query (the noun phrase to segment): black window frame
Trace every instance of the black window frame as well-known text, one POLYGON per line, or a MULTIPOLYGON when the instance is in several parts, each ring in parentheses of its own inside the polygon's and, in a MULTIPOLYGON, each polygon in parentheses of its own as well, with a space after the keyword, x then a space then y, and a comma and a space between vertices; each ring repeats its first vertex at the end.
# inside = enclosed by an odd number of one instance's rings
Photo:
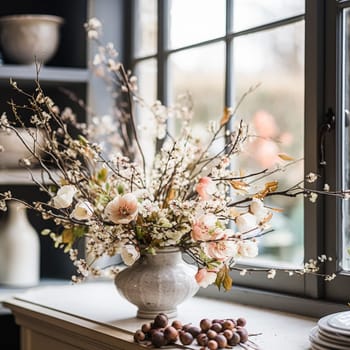
MULTIPOLYGON (((222 41, 226 42, 225 101, 225 106, 233 105, 233 82, 231 78, 233 70, 232 62, 233 52, 233 38, 305 20, 305 145, 305 174, 316 171, 333 189, 339 186, 339 176, 336 171, 339 161, 337 143, 340 133, 339 129, 325 133, 325 155, 327 166, 320 166, 320 141, 321 130, 327 121, 327 110, 335 111, 336 117, 339 112, 339 42, 340 10, 346 6, 350 6, 350 1, 324 0, 305 0, 305 14, 283 19, 235 33, 231 31, 233 20, 233 0, 226 0, 226 36, 173 49, 169 49, 167 44, 169 19, 166 15, 169 11, 169 0, 157 0, 158 30, 158 38, 157 53, 136 58, 133 51, 136 2, 131 0, 128 9, 128 31, 130 40, 127 45, 127 61, 131 70, 139 62, 152 58, 157 59, 157 98, 167 105, 168 101, 168 57, 173 53, 222 41)), ((270 307, 315 316, 346 309, 350 291, 349 274, 341 273, 333 282, 326 282, 316 276, 308 275, 296 277, 281 276, 272 281, 260 275, 249 279, 234 276, 234 292, 220 295, 221 298, 258 305, 263 304, 270 307)), ((325 254, 333 257, 333 261, 327 263, 327 269, 320 271, 330 273, 338 270, 337 251, 340 242, 334 239, 334 232, 339 232, 339 199, 320 197, 316 205, 305 199, 304 204, 304 242, 305 258, 313 258, 325 254)), ((202 295, 218 297, 217 291, 215 287, 200 291, 202 295)))

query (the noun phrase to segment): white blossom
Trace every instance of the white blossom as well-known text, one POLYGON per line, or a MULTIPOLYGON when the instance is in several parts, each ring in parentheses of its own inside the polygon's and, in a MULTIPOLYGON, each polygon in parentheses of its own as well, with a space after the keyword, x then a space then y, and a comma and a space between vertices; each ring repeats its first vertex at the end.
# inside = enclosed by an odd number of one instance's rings
POLYGON ((77 191, 74 185, 65 185, 60 188, 57 193, 55 197, 52 199, 54 207, 58 209, 66 208, 70 206, 72 204, 73 198, 77 191))
POLYGON ((78 220, 86 220, 92 217, 93 213, 93 208, 92 204, 87 201, 79 201, 76 205, 71 215, 74 218, 78 220))
POLYGON ((250 205, 250 209, 251 213, 255 216, 258 222, 258 223, 263 222, 265 218, 269 215, 269 211, 266 207, 265 209, 263 202, 259 199, 254 198, 252 201, 252 203, 250 205))
POLYGON ((310 202, 315 203, 317 201, 318 195, 317 193, 312 192, 308 197, 310 201, 310 202))
POLYGON ((235 223, 236 221, 237 228, 239 232, 244 233, 251 231, 257 228, 258 226, 258 224, 256 216, 250 213, 245 213, 241 215, 240 215, 237 217, 235 223))
POLYGON ((327 184, 324 184, 323 190, 327 192, 331 191, 330 190, 330 188, 329 184, 325 183, 327 184))
POLYGON ((316 181, 318 177, 319 176, 311 172, 310 173, 306 175, 306 181, 310 183, 312 183, 316 181))
POLYGON ((121 257, 124 263, 128 266, 130 266, 134 264, 136 260, 138 260, 140 256, 140 255, 139 251, 135 248, 135 246, 128 244, 129 245, 124 245, 121 249, 121 257))
POLYGON ((268 279, 274 279, 276 275, 276 270, 274 269, 272 269, 268 271, 267 276, 268 279))
POLYGON ((244 240, 239 243, 238 254, 243 257, 247 257, 252 258, 256 257, 258 254, 258 246, 256 241, 250 240, 244 240))
POLYGON ((329 282, 335 279, 336 278, 336 274, 334 273, 330 274, 332 275, 326 275, 324 279, 329 282))

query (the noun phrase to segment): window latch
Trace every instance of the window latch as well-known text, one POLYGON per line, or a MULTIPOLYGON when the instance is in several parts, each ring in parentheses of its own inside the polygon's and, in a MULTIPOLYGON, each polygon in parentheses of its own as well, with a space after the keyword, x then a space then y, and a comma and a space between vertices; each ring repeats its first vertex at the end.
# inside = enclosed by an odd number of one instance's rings
POLYGON ((325 159, 325 138, 327 134, 331 131, 335 129, 335 114, 332 109, 333 108, 329 108, 326 114, 326 118, 322 125, 321 124, 320 132, 320 136, 319 140, 320 144, 320 165, 324 167, 327 163, 325 159))

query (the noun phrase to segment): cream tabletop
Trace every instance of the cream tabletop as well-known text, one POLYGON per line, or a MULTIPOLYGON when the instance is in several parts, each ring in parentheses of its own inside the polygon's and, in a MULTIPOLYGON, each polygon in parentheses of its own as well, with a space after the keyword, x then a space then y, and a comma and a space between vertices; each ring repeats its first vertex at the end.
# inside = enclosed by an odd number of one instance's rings
MULTIPOLYGON (((185 323, 192 323, 197 326, 202 318, 233 318, 244 317, 247 321, 246 327, 250 334, 260 334, 251 338, 261 349, 272 350, 278 349, 289 350, 305 350, 310 348, 309 335, 310 331, 316 324, 316 319, 238 304, 233 301, 223 301, 200 297, 195 297, 178 306, 178 319, 185 323)), ((133 332, 141 327, 144 320, 135 318, 136 308, 117 293, 112 281, 104 281, 102 282, 91 282, 75 285, 63 285, 43 286, 31 289, 18 295, 15 299, 31 304, 37 305, 69 315, 129 332, 133 332)))

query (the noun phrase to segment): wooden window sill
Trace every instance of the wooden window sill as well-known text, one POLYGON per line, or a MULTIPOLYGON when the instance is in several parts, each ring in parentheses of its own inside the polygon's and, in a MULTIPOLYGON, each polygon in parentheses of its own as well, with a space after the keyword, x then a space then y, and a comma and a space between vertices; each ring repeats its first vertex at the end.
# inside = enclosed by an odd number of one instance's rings
MULTIPOLYGON (((43 286, 31 289, 2 303, 13 312, 17 323, 22 327, 22 334, 23 350, 35 348, 37 350, 48 348, 48 341, 52 350, 63 348, 70 349, 135 349, 142 348, 137 344, 133 343, 133 332, 141 327, 144 320, 135 318, 137 308, 118 295, 112 281, 86 283, 78 285, 65 285, 43 286)), ((278 350, 282 345, 284 350, 297 350, 308 349, 310 345, 308 338, 310 330, 316 325, 317 319, 248 306, 241 305, 234 302, 217 300, 201 297, 194 297, 179 306, 177 319, 185 323, 192 323, 197 325, 202 318, 232 318, 243 317, 247 319, 247 328, 249 333, 260 334, 251 338, 261 349, 278 350)), ((234 300, 234 292, 231 299, 234 300)))

